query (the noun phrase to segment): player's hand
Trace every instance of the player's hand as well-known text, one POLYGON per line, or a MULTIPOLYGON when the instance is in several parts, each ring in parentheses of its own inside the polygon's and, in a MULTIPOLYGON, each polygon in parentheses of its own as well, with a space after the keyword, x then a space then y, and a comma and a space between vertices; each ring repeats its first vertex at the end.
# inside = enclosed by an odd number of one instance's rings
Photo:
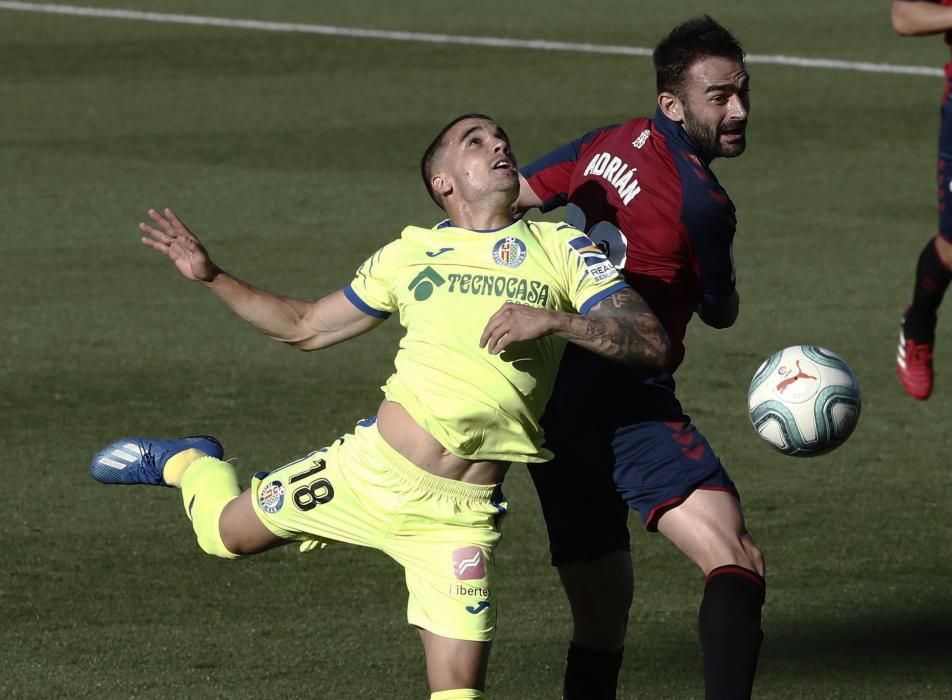
POLYGON ((171 259, 181 273, 188 279, 205 282, 211 282, 219 271, 210 258, 205 248, 197 236, 190 231, 171 209, 167 208, 160 213, 154 209, 148 210, 148 215, 157 226, 156 228, 144 222, 139 224, 139 229, 146 234, 141 240, 144 245, 165 255, 171 259))
POLYGON ((497 355, 513 343, 536 339, 552 333, 556 326, 556 313, 546 309, 536 308, 510 302, 506 302, 489 320, 480 339, 479 347, 488 349, 492 355, 497 355))

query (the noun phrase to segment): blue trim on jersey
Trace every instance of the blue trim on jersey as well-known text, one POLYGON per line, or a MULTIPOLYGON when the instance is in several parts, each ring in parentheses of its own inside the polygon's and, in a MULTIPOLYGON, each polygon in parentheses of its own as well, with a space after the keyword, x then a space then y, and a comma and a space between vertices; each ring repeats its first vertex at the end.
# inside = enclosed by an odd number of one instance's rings
POLYGON ((382 311, 370 306, 360 298, 350 285, 342 289, 346 298, 361 311, 369 315, 377 318, 386 319, 391 316, 391 312, 382 311))
POLYGON ((593 248, 597 249, 597 245, 586 234, 582 234, 577 237, 569 240, 569 245, 578 252, 587 248, 593 248))
POLYGON ((590 267, 594 264, 609 262, 607 258, 595 242, 586 235, 583 234, 569 241, 569 245, 576 251, 581 259, 590 267))
POLYGON ((490 229, 469 229, 453 224, 450 219, 446 219, 435 227, 439 229, 451 227, 476 233, 494 233, 508 228, 516 223, 515 221, 498 228, 490 229))
POLYGON ((618 124, 614 124, 595 129, 539 158, 520 170, 521 174, 527 179, 545 169, 568 162, 577 161, 580 157, 581 147, 594 139, 600 132, 618 127, 618 124))
POLYGON ((611 287, 598 293, 584 303, 579 310, 580 315, 585 316, 591 309, 595 305, 609 296, 629 286, 626 281, 620 281, 611 287))

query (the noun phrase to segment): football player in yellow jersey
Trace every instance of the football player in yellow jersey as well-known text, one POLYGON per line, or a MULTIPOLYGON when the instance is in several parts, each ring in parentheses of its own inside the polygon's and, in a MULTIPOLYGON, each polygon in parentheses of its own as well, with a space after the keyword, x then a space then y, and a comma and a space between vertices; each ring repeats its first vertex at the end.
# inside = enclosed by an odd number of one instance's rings
POLYGON ((493 549, 500 538, 499 521, 507 508, 499 487, 511 461, 547 461, 538 420, 551 389, 566 340, 616 361, 655 370, 665 367, 670 347, 663 328, 638 295, 624 283, 598 249, 579 231, 564 225, 515 221, 511 213, 520 183, 507 135, 489 116, 464 115, 443 129, 425 153, 421 167, 429 193, 450 217, 436 229, 409 228, 363 263, 351 285, 312 303, 260 290, 215 266, 201 242, 170 209, 149 211, 152 224, 140 224, 143 244, 168 257, 185 277, 203 284, 241 318, 270 337, 305 350, 318 350, 371 330, 396 310, 406 330, 377 417, 359 422, 353 432, 285 467, 255 475, 251 487, 243 493, 217 439, 205 436, 166 440, 128 436, 109 445, 94 457, 89 470, 98 481, 110 484, 146 484, 178 487, 202 550, 225 559, 254 554, 296 540, 304 550, 342 541, 381 549, 404 567, 409 595, 407 620, 420 630, 432 698, 482 698, 495 620, 493 549))

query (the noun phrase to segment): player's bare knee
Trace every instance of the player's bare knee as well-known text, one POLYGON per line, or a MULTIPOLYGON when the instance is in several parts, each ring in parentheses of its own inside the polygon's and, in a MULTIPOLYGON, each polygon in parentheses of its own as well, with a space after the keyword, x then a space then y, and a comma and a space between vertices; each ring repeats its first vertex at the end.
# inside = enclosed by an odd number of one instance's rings
POLYGON ((214 554, 221 557, 231 559, 260 553, 274 546, 271 542, 264 542, 253 532, 247 532, 235 527, 230 527, 223 521, 220 525, 219 535, 221 546, 214 554))
POLYGON ((746 533, 725 532, 721 529, 714 528, 708 532, 704 546, 696 550, 700 556, 692 558, 707 576, 713 570, 723 566, 738 566, 756 572, 762 576, 764 569, 764 558, 762 553, 746 533))
POLYGON ((765 577, 766 570, 765 567, 765 559, 762 551, 748 538, 742 540, 742 544, 751 564, 746 567, 758 573, 761 577, 765 577))
POLYGON ((935 246, 936 252, 943 264, 948 268, 952 269, 952 241, 947 240, 941 236, 936 236, 935 241, 935 246))
POLYGON ((218 518, 213 532, 206 533, 214 551, 209 553, 226 558, 235 558, 241 556, 257 554, 287 542, 274 534, 265 526, 253 508, 249 491, 225 505, 218 518), (216 537, 221 544, 213 542, 216 537))

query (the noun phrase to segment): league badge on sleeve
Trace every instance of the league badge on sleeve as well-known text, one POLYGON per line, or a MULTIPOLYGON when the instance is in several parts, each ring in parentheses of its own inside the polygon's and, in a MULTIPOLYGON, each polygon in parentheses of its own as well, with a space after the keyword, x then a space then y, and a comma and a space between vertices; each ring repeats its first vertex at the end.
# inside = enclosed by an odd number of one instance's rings
POLYGON ((616 268, 597 244, 587 236, 581 235, 570 240, 569 244, 583 260, 595 282, 599 283, 617 276, 616 268))

